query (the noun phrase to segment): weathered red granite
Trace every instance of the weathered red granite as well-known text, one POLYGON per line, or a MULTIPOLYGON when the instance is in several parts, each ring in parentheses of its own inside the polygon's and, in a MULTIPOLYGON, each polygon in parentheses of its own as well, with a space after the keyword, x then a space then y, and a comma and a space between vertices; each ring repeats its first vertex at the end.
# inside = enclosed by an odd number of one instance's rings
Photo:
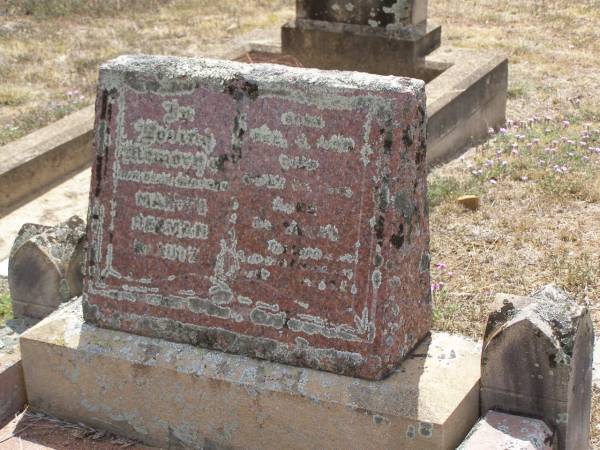
POLYGON ((125 55, 101 67, 96 114, 96 155, 91 189, 84 305, 86 320, 104 327, 370 379, 379 379, 391 372, 430 330, 431 316, 425 150, 426 121, 424 83, 410 79, 207 60, 125 55))

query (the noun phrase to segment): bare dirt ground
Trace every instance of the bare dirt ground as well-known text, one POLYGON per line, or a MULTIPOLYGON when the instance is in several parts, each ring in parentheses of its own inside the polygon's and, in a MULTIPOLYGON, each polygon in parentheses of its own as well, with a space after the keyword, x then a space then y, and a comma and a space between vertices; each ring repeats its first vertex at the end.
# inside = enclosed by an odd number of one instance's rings
POLYGON ((140 445, 134 441, 123 438, 79 424, 72 424, 36 413, 24 412, 0 430, 0 450, 120 450, 124 449, 135 450, 150 450, 150 447, 140 445))
MULTIPOLYGON (((471 150, 461 159, 436 169, 430 175, 432 266, 436 329, 480 337, 495 293, 528 294, 551 282, 568 290, 578 301, 590 307, 596 327, 600 331, 600 99, 600 2, 596 0, 479 0, 430 0, 430 19, 443 25, 444 44, 506 54, 511 59, 508 116, 513 122, 484 145, 471 150), (473 193, 481 197, 482 207, 473 213, 456 204, 457 196, 473 193)), ((135 52, 201 55, 255 28, 276 28, 293 14, 293 0, 224 0, 218 3, 206 0, 142 0, 146 7, 129 8, 117 0, 108 0, 95 8, 77 9, 78 0, 71 0, 73 8, 58 15, 51 8, 62 0, 48 0, 43 8, 0 16, 0 145, 93 101, 97 63, 122 53, 135 52)), ((593 447, 600 448, 600 392, 594 394, 593 447)))

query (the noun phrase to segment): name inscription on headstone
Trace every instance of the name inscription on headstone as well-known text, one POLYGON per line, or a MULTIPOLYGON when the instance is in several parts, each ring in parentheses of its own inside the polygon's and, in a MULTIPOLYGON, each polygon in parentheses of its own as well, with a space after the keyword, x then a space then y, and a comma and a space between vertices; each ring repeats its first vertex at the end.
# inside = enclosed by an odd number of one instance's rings
POLYGON ((366 378, 379 378, 391 371, 429 330, 430 318, 423 83, 415 80, 201 60, 154 57, 122 57, 101 67, 96 124, 96 158, 91 192, 85 308, 86 319, 102 326, 366 378))

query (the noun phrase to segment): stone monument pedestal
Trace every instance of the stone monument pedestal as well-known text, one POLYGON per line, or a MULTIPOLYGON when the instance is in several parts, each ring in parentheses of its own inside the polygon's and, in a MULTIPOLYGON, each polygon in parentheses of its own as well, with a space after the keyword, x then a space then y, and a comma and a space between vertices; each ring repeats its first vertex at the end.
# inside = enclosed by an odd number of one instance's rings
POLYGON ((81 422, 165 448, 300 449, 345 448, 380 449, 384 448, 455 449, 479 417, 480 345, 462 337, 433 332, 403 363, 399 369, 383 381, 370 381, 314 370, 283 365, 95 327, 83 322, 80 299, 66 305, 21 336, 21 348, 28 399, 31 408, 68 420, 81 422))
POLYGON ((410 73, 415 65, 424 61, 424 57, 441 46, 441 26, 428 25, 427 16, 427 0, 404 0, 390 1, 374 0, 348 1, 341 4, 334 0, 296 0, 296 18, 282 27, 282 51, 302 61, 305 66, 325 69, 348 70, 382 74, 410 73))
POLYGON ((282 48, 284 53, 292 55, 302 62, 305 66, 331 70, 350 70, 370 73, 385 74, 405 73, 409 76, 413 76, 414 66, 423 62, 425 57, 441 45, 441 26, 424 24, 417 28, 403 29, 392 32, 383 29, 360 25, 309 20, 297 20, 289 22, 282 27, 282 48))

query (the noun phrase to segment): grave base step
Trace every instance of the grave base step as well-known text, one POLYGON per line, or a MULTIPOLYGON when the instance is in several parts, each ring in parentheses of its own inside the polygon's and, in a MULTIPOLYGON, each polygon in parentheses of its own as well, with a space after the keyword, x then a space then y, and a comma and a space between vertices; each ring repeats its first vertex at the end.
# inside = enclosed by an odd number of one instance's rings
POLYGON ((479 411, 480 345, 463 337, 434 332, 396 372, 383 381, 369 381, 313 370, 277 364, 166 341, 98 328, 83 322, 80 300, 67 304, 21 336, 22 359, 30 408, 70 421, 81 422, 163 448, 299 449, 344 448, 379 449, 384 448, 455 449, 477 420, 479 411))

